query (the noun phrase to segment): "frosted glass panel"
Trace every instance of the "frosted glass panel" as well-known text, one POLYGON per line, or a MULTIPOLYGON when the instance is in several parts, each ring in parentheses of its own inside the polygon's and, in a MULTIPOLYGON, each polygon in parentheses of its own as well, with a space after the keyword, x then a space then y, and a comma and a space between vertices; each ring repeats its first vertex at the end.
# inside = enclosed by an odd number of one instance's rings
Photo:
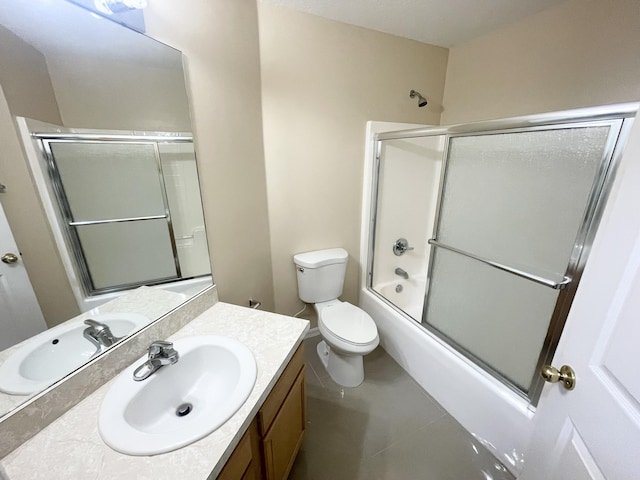
POLYGON ((465 349, 512 381, 526 392, 532 378, 559 292, 460 255, 434 247, 434 260, 426 313, 426 322, 465 349))
POLYGON ((379 172, 372 288, 417 321, 421 320, 426 286, 426 276, 430 251, 427 241, 432 236, 438 193, 444 146, 444 136, 382 141, 379 172), (406 239, 412 249, 399 256, 394 255, 393 246, 400 237, 406 239), (397 268, 404 270, 409 277, 405 278, 394 273, 397 268))
POLYGON ((182 277, 192 277, 211 273, 208 251, 195 155, 193 144, 188 141, 178 143, 162 143, 158 144, 165 186, 181 270, 182 277))
POLYGON ((191 236, 195 228, 204 228, 204 220, 194 148, 192 143, 174 143, 158 144, 167 197, 171 216, 173 229, 176 237, 191 236))
POLYGON ((61 178, 74 221, 104 220, 145 216, 164 215, 165 210, 154 146, 149 144, 97 143, 55 143, 50 144, 61 178))
POLYGON ((165 219, 91 225, 77 227, 79 238, 94 286, 97 289, 139 282, 149 282, 160 279, 176 277, 176 268, 167 223, 165 219))
POLYGON ((610 126, 595 126, 514 133, 453 137, 450 143, 446 179, 437 238, 441 243, 557 281, 563 277, 584 215, 588 197, 603 156, 610 126))

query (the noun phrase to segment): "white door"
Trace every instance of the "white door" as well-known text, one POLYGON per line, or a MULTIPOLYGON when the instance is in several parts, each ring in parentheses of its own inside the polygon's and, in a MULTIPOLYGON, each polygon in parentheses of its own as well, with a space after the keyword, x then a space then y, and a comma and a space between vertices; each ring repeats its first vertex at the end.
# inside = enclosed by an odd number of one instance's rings
POLYGON ((43 331, 47 328, 34 292, 2 207, 0 203, 0 256, 2 260, 0 264, 0 351, 43 331))
POLYGON ((521 480, 581 480, 585 479, 640 480, 640 122, 635 122, 614 187, 554 360, 554 366, 558 368, 566 364, 575 370, 577 381, 574 390, 568 391, 559 384, 546 384, 535 417, 535 428, 532 442, 526 455, 521 480))

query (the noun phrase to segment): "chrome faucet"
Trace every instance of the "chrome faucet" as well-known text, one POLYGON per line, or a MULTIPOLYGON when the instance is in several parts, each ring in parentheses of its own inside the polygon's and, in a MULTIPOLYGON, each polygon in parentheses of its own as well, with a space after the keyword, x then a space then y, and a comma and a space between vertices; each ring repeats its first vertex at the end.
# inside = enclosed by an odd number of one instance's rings
POLYGON ((159 340, 153 342, 148 348, 148 357, 147 361, 134 370, 133 377, 134 381, 141 381, 146 379, 162 367, 166 365, 175 364, 179 359, 179 354, 173 347, 173 343, 159 340))
POLYGON ((399 276, 400 276, 406 280, 410 279, 408 273, 404 270, 398 267, 398 268, 395 269, 395 274, 399 276))
POLYGON ((84 329, 83 336, 93 344, 99 351, 105 348, 113 345, 124 337, 116 337, 111 331, 108 325, 91 319, 86 319, 83 323, 89 327, 84 329))

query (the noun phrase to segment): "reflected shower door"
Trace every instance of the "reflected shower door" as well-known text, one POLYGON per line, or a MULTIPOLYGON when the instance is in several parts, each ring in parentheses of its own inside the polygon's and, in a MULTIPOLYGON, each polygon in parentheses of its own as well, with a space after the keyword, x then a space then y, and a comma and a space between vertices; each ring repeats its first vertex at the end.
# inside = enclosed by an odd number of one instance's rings
POLYGON ((551 321, 564 322, 558 315, 566 290, 575 289, 573 281, 583 248, 605 180, 621 121, 615 120, 588 124, 539 127, 527 130, 452 136, 449 140, 436 232, 432 240, 431 281, 425 303, 424 324, 459 350, 524 394, 530 391, 551 321))
POLYGON ((50 153, 51 170, 80 273, 87 293, 91 294, 179 278, 180 271, 157 147, 153 142, 117 141, 93 141, 75 139, 44 141, 50 153))

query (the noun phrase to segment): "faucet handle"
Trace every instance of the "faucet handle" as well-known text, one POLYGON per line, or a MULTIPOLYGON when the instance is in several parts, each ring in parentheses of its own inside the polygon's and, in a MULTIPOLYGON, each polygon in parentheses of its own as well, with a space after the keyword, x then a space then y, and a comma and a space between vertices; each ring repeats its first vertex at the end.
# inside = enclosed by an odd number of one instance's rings
POLYGON ((150 358, 161 356, 168 356, 173 355, 177 353, 173 347, 173 343, 167 341, 157 340, 152 342, 148 348, 148 354, 150 358))
POLYGON ((96 331, 100 331, 106 327, 106 325, 102 323, 89 318, 84 320, 84 324, 90 327, 95 329, 96 331))
POLYGON ((399 238, 394 244, 392 248, 393 252, 396 256, 400 256, 410 250, 414 250, 414 247, 410 247, 409 244, 408 240, 404 238, 399 238))

